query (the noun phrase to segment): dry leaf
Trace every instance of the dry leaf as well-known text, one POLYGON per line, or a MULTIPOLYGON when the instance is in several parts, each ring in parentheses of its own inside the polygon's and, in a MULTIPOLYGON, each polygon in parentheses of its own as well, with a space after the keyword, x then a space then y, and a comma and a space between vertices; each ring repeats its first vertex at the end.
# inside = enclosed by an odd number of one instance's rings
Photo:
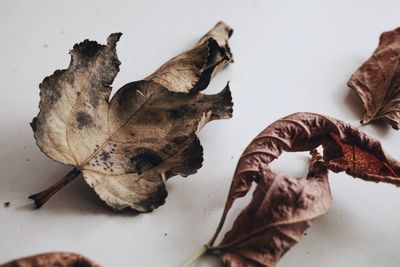
POLYGON ((41 150, 52 159, 77 167, 61 181, 47 190, 31 197, 39 207, 57 190, 81 173, 86 181, 108 205, 116 209, 131 208, 142 212, 149 211, 163 204, 167 195, 165 180, 176 175, 187 176, 196 172, 202 165, 202 148, 196 134, 210 120, 231 118, 232 114, 232 101, 229 86, 216 95, 205 95, 199 92, 207 87, 210 80, 217 72, 233 60, 227 41, 233 30, 221 21, 192 48, 167 62, 151 75, 143 80, 125 84, 110 100, 111 84, 118 72, 120 63, 116 54, 116 42, 120 39, 121 33, 110 34, 106 45, 101 45, 96 42, 87 40, 74 46, 70 65, 67 70, 56 71, 53 75, 44 79, 40 86, 41 91, 40 112, 32 123, 37 143, 41 150))
POLYGON ((2 264, 0 264, 0 267, 47 267, 51 266, 64 267, 101 267, 97 264, 83 256, 73 253, 68 253, 58 252, 56 253, 48 253, 36 255, 15 260, 2 264))
POLYGON ((378 140, 368 136, 358 129, 348 124, 330 117, 309 113, 295 113, 295 114, 285 117, 271 124, 254 139, 244 151, 238 163, 232 183, 230 192, 228 196, 227 207, 229 209, 236 198, 245 195, 250 188, 251 184, 251 180, 248 175, 256 174, 272 161, 280 156, 283 151, 293 152, 296 151, 310 151, 316 148, 320 145, 323 145, 324 151, 323 155, 325 164, 332 170, 336 172, 345 171, 350 175, 367 180, 388 182, 400 186, 400 164, 396 161, 384 153, 378 140), (374 169, 370 166, 376 166, 374 169))
POLYGON ((345 171, 349 175, 370 181, 391 183, 400 186, 400 164, 384 153, 379 142, 357 129, 348 124, 330 117, 309 113, 296 113, 274 122, 259 134, 244 151, 237 165, 221 220, 216 232, 211 240, 205 247, 204 251, 215 252, 222 252, 225 265, 230 266, 275 266, 284 253, 299 240, 302 234, 309 225, 310 221, 326 212, 332 203, 327 178, 327 168, 336 172, 345 171), (270 170, 269 165, 272 161, 280 156, 283 151, 291 152, 300 151, 312 151, 313 158, 307 178, 290 178, 282 176, 270 170), (251 202, 240 214, 236 219, 232 228, 225 236, 219 245, 214 246, 215 241, 221 230, 227 215, 235 200, 246 195, 250 190, 253 182, 257 184, 251 202), (319 156, 315 150, 321 144, 323 148, 323 157, 319 156))
POLYGON ((224 252, 222 260, 226 266, 236 266, 240 263, 246 266, 274 266, 288 249, 298 242, 313 219, 327 212, 331 205, 332 200, 327 175, 327 170, 322 160, 316 157, 311 164, 307 178, 293 179, 276 174, 268 169, 262 170, 260 175, 256 178, 257 185, 250 204, 245 208, 237 218, 232 228, 225 236, 220 245, 214 248, 224 252))
POLYGON ((398 130, 400 126, 400 36, 400 27, 395 30, 383 33, 380 37, 379 45, 370 58, 356 71, 348 82, 348 86, 355 90, 361 99, 365 110, 361 123, 368 123, 375 120, 382 119, 388 122, 394 129, 398 130))

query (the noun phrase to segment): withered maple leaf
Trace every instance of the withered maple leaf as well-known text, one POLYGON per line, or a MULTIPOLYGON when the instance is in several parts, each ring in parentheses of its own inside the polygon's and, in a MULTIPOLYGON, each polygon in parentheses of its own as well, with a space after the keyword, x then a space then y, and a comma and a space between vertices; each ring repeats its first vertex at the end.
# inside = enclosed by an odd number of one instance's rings
POLYGON ((400 163, 388 156, 384 153, 378 140, 368 136, 356 128, 339 120, 325 116, 309 113, 297 113, 281 119, 273 123, 264 130, 250 143, 241 156, 238 163, 234 174, 221 220, 213 237, 189 263, 204 252, 222 252, 222 260, 226 266, 275 266, 285 252, 298 242, 305 230, 309 227, 312 220, 328 211, 332 202, 328 181, 327 170, 338 172, 344 171, 349 175, 369 181, 390 183, 400 187, 400 163), (289 178, 274 172, 270 169, 269 164, 281 155, 283 151, 289 152, 302 151, 311 151, 312 159, 307 178, 289 178), (224 237, 219 245, 213 245, 225 221, 228 213, 236 199, 243 197, 249 192, 253 183, 257 183, 251 202, 243 209, 234 222, 232 228, 224 237), (323 156, 319 155, 315 149, 322 144, 323 156))
POLYGON ((352 88, 359 96, 363 104, 365 111, 361 123, 365 124, 375 120, 383 120, 389 123, 394 129, 398 130, 400 126, 400 36, 400 27, 395 30, 383 33, 380 37, 379 45, 372 55, 352 76, 348 82, 348 86, 352 88))
POLYGON ((0 267, 47 267, 51 266, 64 267, 100 267, 100 265, 85 257, 75 253, 54 252, 52 253, 47 253, 35 255, 23 258, 10 261, 6 263, 0 264, 0 267))
POLYGON ((87 40, 75 45, 71 53, 71 62, 67 70, 58 70, 40 84, 40 111, 31 123, 38 146, 47 156, 59 162, 76 167, 59 182, 43 192, 31 196, 37 207, 41 206, 58 190, 81 173, 85 180, 107 204, 115 209, 131 208, 141 212, 151 211, 164 203, 167 195, 165 183, 168 178, 176 175, 187 176, 196 172, 202 165, 202 148, 196 134, 207 122, 213 120, 231 118, 233 105, 228 84, 220 93, 213 95, 206 95, 199 92, 207 87, 212 77, 220 70, 234 60, 227 42, 233 30, 223 22, 219 22, 191 49, 171 59, 148 77, 142 80, 126 84, 110 99, 111 85, 119 70, 120 63, 116 53, 116 44, 122 33, 111 34, 107 40, 107 45, 101 45, 94 41, 87 40))

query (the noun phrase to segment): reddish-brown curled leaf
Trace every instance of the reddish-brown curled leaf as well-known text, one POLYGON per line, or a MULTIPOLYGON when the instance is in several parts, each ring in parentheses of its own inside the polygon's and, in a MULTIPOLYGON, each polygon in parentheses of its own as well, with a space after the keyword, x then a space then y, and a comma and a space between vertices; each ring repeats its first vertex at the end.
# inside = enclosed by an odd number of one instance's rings
POLYGON ((365 113, 361 122, 368 123, 374 120, 382 119, 388 122, 393 128, 398 130, 400 125, 400 36, 400 27, 395 30, 383 33, 380 37, 379 45, 372 55, 352 76, 348 84, 359 96, 363 103, 365 113))
POLYGON ((288 249, 299 241, 313 219, 325 213, 330 208, 332 201, 327 174, 327 170, 321 159, 314 158, 311 164, 307 178, 290 178, 274 173, 266 167, 257 178, 257 185, 250 204, 243 210, 236 220, 232 228, 225 236, 218 249, 224 251, 223 262, 229 266, 235 266, 239 263, 249 266, 274 266, 288 249))
POLYGON ((227 204, 229 209, 235 198, 243 196, 249 191, 251 185, 251 181, 248 177, 255 175, 273 160, 280 156, 283 151, 291 152, 298 151, 308 151, 314 149, 320 145, 323 145, 324 151, 324 160, 331 170, 336 172, 345 171, 350 175, 367 180, 388 182, 400 186, 400 164, 396 161, 384 153, 379 141, 367 135, 358 129, 348 124, 330 117, 309 113, 296 113, 283 118, 273 123, 259 134, 249 145, 243 153, 238 163, 232 183, 227 204), (367 168, 372 164, 382 167, 378 170, 367 168), (341 160, 350 148, 351 155, 346 157, 347 161, 341 160))
POLYGON ((0 265, 0 267, 47 267, 51 266, 64 267, 100 267, 100 265, 85 257, 81 255, 73 253, 57 252, 55 253, 47 253, 35 255, 19 259, 14 260, 0 265))
POLYGON ((222 250, 224 262, 229 266, 274 266, 283 254, 300 238, 301 234, 308 226, 309 221, 325 212, 329 208, 330 202, 329 187, 326 180, 325 167, 336 172, 344 171, 349 175, 369 181, 385 182, 400 186, 400 164, 384 153, 379 142, 357 129, 348 124, 336 119, 312 113, 296 113, 274 122, 259 134, 244 151, 239 161, 234 175, 221 221, 216 233, 210 243, 211 246, 219 232, 228 212, 237 198, 242 197, 248 193, 253 182, 258 183, 251 202, 242 212, 236 220, 231 231, 227 233, 222 242, 210 250, 222 250), (314 160, 307 179, 302 178, 292 179, 278 175, 269 169, 269 163, 280 156, 283 151, 291 152, 298 151, 312 151, 321 144, 323 148, 323 159, 314 160))

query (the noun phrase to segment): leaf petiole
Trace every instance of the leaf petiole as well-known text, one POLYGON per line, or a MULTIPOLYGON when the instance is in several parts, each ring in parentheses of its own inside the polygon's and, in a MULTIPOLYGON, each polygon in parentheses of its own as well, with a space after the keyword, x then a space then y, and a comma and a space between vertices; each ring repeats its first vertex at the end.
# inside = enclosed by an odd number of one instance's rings
POLYGON ((77 168, 73 168, 70 172, 63 177, 57 182, 53 185, 46 189, 40 192, 30 196, 28 198, 33 200, 37 209, 38 209, 48 201, 52 196, 66 185, 75 179, 81 173, 79 169, 77 168))
POLYGON ((208 245, 203 245, 200 249, 193 254, 185 263, 180 266, 182 267, 190 267, 194 262, 208 251, 209 247, 208 245))

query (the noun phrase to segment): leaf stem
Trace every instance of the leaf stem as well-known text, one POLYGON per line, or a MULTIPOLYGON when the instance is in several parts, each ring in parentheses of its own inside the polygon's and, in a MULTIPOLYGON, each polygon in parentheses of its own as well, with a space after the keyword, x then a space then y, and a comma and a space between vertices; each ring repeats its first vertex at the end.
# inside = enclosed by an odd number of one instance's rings
POLYGON ((227 213, 224 211, 222 216, 220 220, 216 230, 213 236, 209 242, 208 241, 208 246, 211 247, 212 247, 221 230, 226 219, 226 217, 227 213))
POLYGON ((189 267, 200 257, 207 252, 208 248, 209 248, 208 245, 203 245, 200 249, 193 254, 181 267, 189 267))
POLYGON ((48 188, 40 192, 30 196, 28 198, 33 200, 37 209, 38 209, 48 201, 52 196, 66 185, 72 181, 81 173, 79 169, 75 168, 73 168, 70 172, 63 177, 56 183, 48 188))

